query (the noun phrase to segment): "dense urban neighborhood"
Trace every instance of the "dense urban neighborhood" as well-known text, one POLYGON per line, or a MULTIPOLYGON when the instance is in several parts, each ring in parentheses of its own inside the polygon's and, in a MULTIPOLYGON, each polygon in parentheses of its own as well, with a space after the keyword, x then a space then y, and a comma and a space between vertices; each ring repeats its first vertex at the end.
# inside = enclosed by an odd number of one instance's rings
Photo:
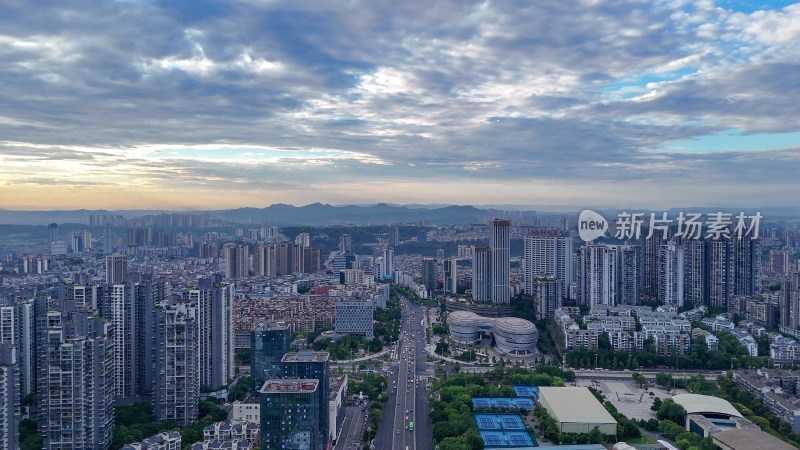
POLYGON ((800 231, 768 223, 760 237, 715 241, 683 242, 673 229, 639 243, 613 241, 579 243, 574 216, 556 215, 489 220, 486 224, 435 225, 424 220, 379 226, 251 227, 195 215, 163 214, 130 218, 108 215, 87 217, 86 223, 31 227, 27 235, 4 239, 0 344, 3 368, 3 439, 7 448, 238 448, 515 448, 562 445, 656 448, 744 448, 735 432, 762 433, 761 442, 800 443, 800 384, 798 330, 800 231))

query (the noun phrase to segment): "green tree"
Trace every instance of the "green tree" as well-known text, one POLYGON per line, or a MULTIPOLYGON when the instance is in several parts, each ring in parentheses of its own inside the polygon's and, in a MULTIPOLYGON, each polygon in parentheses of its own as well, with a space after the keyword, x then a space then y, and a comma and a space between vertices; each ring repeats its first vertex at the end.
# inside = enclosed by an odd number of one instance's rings
POLYGON ((484 441, 478 433, 476 429, 471 429, 467 432, 466 439, 466 446, 472 450, 484 450, 484 441))
POLYGON ((653 403, 651 407, 651 410, 656 412, 660 409, 662 402, 660 398, 659 397, 655 397, 653 403))
POLYGON ((590 432, 588 437, 589 441, 595 444, 598 444, 604 441, 604 437, 603 433, 600 430, 598 426, 595 426, 590 432))
POLYGON ((684 408, 670 399, 667 399, 663 401, 656 414, 659 419, 668 420, 682 427, 685 422, 686 412, 684 408))

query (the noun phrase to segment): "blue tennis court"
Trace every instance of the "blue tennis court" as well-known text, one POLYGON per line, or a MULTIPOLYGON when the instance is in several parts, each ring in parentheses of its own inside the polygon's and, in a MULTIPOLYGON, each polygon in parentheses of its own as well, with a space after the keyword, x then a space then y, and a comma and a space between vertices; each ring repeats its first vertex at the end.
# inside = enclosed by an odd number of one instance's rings
POLYGON ((502 408, 506 409, 523 408, 530 411, 534 409, 535 405, 532 399, 528 398, 479 398, 472 398, 473 408, 476 409, 493 409, 502 408))
POLYGON ((502 398, 497 398, 499 399, 495 399, 494 404, 498 407, 506 408, 510 408, 512 407, 512 403, 510 399, 502 398))
POLYGON ((492 406, 492 399, 488 398, 472 398, 473 406, 475 408, 491 408, 492 406))
POLYGON ((531 398, 538 399, 539 395, 539 390, 538 386, 511 386, 514 390, 517 397, 526 397, 531 398))
POLYGON ((500 424, 503 430, 524 430, 525 428, 524 424, 519 416, 506 415, 496 416, 496 421, 500 424))
POLYGON ((523 398, 514 398, 513 401, 514 406, 518 408, 523 408, 527 410, 533 410, 535 406, 534 405, 533 401, 531 399, 523 398))
POLYGON ((503 438, 503 434, 499 432, 481 431, 480 434, 486 446, 503 447, 507 446, 503 438))
POLYGON ((495 416, 491 415, 475 415, 476 424, 479 430, 500 430, 500 425, 495 421, 495 416))
POLYGON ((534 447, 536 446, 528 434, 524 432, 510 432, 488 431, 480 431, 479 433, 484 441, 486 448, 503 448, 526 447, 534 447))
POLYGON ((507 439, 508 445, 515 447, 527 447, 534 446, 533 442, 530 437, 527 433, 519 432, 510 432, 504 434, 507 439))

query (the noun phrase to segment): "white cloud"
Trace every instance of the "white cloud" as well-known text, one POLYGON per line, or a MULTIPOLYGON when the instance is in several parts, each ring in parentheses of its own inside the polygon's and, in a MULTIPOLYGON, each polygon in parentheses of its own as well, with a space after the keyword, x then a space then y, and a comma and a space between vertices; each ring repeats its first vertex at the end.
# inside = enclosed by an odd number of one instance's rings
MULTIPOLYGON (((697 164, 709 178, 721 179, 733 172, 748 174, 741 190, 762 185, 766 179, 755 170, 784 172, 776 153, 754 153, 748 161, 726 154, 710 160, 652 153, 664 142, 687 140, 727 129, 766 133, 799 131, 800 107, 796 104, 797 78, 790 75, 800 60, 800 5, 748 14, 724 9, 709 1, 646 2, 545 1, 522 4, 500 1, 420 3, 374 2, 252 2, 162 6, 148 3, 101 3, 91 12, 66 0, 56 8, 4 15, 0 5, 0 98, 5 99, 0 121, 0 157, 22 172, 0 174, 0 182, 41 174, 75 181, 87 174, 111 182, 123 175, 144 183, 169 183, 178 192, 194 185, 252 187, 266 178, 282 186, 294 186, 301 174, 331 186, 344 179, 354 183, 380 180, 425 183, 435 178, 464 185, 464 194, 483 195, 470 181, 519 183, 530 179, 566 184, 593 173, 602 179, 633 183, 644 177, 677 177, 689 184, 699 184, 682 164, 697 164), (75 174, 55 170, 60 157, 75 174), (40 154, 23 162, 22 150, 40 154), (225 148, 247 149, 225 155, 225 148)), ((620 194, 607 186, 608 196, 620 194)))

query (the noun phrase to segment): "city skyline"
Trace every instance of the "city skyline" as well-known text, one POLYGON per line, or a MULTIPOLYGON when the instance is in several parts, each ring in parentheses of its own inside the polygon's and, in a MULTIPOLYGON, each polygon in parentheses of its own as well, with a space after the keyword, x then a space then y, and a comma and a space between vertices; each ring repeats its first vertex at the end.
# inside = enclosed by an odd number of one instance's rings
POLYGON ((793 172, 800 161, 800 110, 796 101, 800 63, 800 5, 783 2, 540 2, 523 6, 502 2, 387 5, 373 2, 328 3, 248 2, 115 2, 88 6, 64 1, 43 10, 12 2, 0 6, 0 94, 6 100, 0 112, 0 209, 219 209, 280 203, 422 203, 489 204, 497 202, 528 205, 646 205, 657 208, 685 205, 789 206, 800 184, 793 172))

